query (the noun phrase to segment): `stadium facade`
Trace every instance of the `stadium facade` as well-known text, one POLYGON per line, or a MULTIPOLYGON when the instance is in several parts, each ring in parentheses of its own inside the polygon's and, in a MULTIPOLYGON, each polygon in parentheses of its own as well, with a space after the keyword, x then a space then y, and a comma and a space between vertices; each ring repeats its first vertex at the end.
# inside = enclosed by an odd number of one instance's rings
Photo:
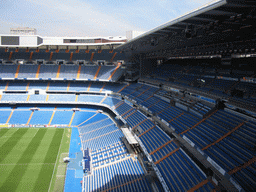
MULTIPOLYGON (((2 35, 0 43, 0 118, 0 126, 36 126, 77 127, 81 141, 81 161, 83 162, 82 191, 254 191, 256 187, 256 145, 256 109, 255 37, 256 1, 230 0, 219 0, 211 3, 149 31, 127 42, 124 37, 68 38, 44 38, 37 36, 2 35)), ((66 180, 65 191, 72 190, 72 186, 66 180)))

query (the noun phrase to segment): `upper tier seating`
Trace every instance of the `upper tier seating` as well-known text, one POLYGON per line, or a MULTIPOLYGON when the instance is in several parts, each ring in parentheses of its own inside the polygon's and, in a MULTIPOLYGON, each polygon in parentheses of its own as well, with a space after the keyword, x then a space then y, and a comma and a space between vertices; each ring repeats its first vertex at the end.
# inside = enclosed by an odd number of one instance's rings
POLYGON ((38 69, 38 65, 29 65, 25 64, 27 65, 20 65, 18 76, 18 78, 35 78, 36 76, 36 74, 38 69))
POLYGON ((15 65, 0 65, 0 78, 15 78, 15 74, 17 69, 17 66, 15 65))
POLYGON ((77 74, 79 66, 75 65, 61 65, 60 70, 59 78, 70 79, 75 79, 77 78, 77 74))
POLYGON ((126 69, 122 69, 120 66, 115 72, 116 73, 112 74, 112 76, 111 80, 114 81, 118 81, 120 77, 124 74, 125 70, 126 69))
POLYGON ((50 78, 56 78, 58 69, 58 66, 56 65, 41 65, 39 74, 39 78, 47 79, 50 78))
POLYGON ((77 50, 68 50, 68 51, 63 49, 57 50, 53 49, 46 51, 48 50, 38 49, 40 50, 33 49, 29 49, 28 53, 26 49, 20 48, 17 53, 14 49, 10 48, 9 52, 5 52, 5 49, 0 48, 0 59, 2 59, 5 61, 9 61, 9 59, 14 62, 17 59, 21 59, 25 60, 25 62, 29 61, 33 61, 41 59, 41 60, 50 61, 64 60, 66 62, 75 62, 78 60, 84 60, 86 63, 91 62, 95 63, 99 60, 104 60, 106 64, 107 63, 117 62, 119 60, 124 60, 125 58, 125 54, 120 52, 116 52, 109 49, 105 50, 94 51, 96 50, 86 50, 82 49, 77 52, 77 50), (11 58, 10 56, 11 53, 11 58))
POLYGON ((98 79, 108 79, 115 69, 117 67, 113 66, 101 66, 100 70, 97 76, 98 79))
POLYGON ((150 81, 157 81, 157 85, 159 83, 170 85, 176 87, 180 89, 188 89, 201 92, 201 94, 209 96, 215 98, 224 98, 229 100, 230 102, 235 103, 240 106, 246 105, 245 107, 250 108, 250 110, 255 109, 256 106, 254 100, 252 99, 255 94, 255 90, 256 84, 249 82, 244 82, 244 78, 250 77, 253 75, 240 75, 235 73, 235 72, 227 74, 223 74, 221 70, 212 69, 208 68, 204 69, 205 68, 199 66, 195 66, 190 69, 185 66, 170 64, 166 64, 159 67, 154 71, 152 73, 150 77, 150 81), (236 96, 236 90, 240 90, 244 92, 239 96, 236 96))
POLYGON ((98 66, 81 66, 80 78, 78 79, 94 79, 94 77, 98 69, 98 66))

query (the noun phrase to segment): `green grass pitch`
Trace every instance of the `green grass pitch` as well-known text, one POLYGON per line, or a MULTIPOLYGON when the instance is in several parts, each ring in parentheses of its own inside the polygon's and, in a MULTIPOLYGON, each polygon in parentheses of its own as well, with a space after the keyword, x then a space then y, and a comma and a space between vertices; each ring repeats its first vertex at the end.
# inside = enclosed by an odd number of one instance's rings
POLYGON ((5 129, 0 129, 0 191, 3 192, 39 192, 52 191, 53 185, 51 180, 55 180, 54 176, 56 171, 54 171, 59 161, 56 161, 60 153, 64 152, 68 152, 69 142, 70 136, 68 136, 68 129, 60 128, 15 128, 5 129), (65 145, 64 149, 61 145, 65 145))

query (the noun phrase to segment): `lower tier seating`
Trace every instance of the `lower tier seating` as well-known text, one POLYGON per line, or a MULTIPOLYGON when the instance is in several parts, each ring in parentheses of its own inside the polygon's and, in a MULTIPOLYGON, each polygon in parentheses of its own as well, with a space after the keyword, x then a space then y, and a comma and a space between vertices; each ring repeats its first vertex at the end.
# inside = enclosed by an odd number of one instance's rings
POLYGON ((151 189, 147 180, 144 176, 144 173, 138 160, 130 158, 129 158, 122 161, 100 168, 98 168, 94 170, 94 174, 84 177, 84 185, 83 187, 85 192, 94 191, 105 191, 103 190, 112 191, 124 191, 122 192, 131 191, 139 191, 137 192, 146 191, 151 191, 151 189))
POLYGON ((91 154, 92 162, 93 167, 97 167, 106 165, 109 163, 117 162, 118 161, 126 157, 129 157, 130 155, 127 150, 125 146, 122 142, 117 142, 119 143, 115 143, 109 146, 104 147, 93 151, 92 152, 91 154))
POLYGON ((101 117, 100 121, 95 118, 91 118, 90 121, 86 122, 86 125, 79 127, 80 138, 81 138, 82 143, 82 147, 85 149, 90 148, 88 149, 94 150, 108 146, 114 143, 121 142, 120 138, 123 137, 123 134, 112 121, 108 116, 101 114, 106 117, 101 117))

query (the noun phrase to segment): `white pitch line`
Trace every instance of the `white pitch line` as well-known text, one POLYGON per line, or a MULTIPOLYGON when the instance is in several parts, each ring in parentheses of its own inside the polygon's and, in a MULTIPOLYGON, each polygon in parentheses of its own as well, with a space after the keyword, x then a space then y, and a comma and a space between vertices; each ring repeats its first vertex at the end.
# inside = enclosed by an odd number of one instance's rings
POLYGON ((33 137, 35 137, 35 136, 39 130, 39 128, 34 135, 33 137))
POLYGON ((49 192, 51 187, 53 176, 55 172, 57 162, 59 158, 59 154, 61 146, 62 146, 63 136, 65 132, 65 129, 64 129, 61 141, 58 152, 58 155, 57 155, 55 163, 54 168, 51 179, 50 184, 48 190, 48 192, 49 192))
POLYGON ((11 136, 3 136, 1 137, 0 138, 0 139, 7 138, 13 137, 11 136))

